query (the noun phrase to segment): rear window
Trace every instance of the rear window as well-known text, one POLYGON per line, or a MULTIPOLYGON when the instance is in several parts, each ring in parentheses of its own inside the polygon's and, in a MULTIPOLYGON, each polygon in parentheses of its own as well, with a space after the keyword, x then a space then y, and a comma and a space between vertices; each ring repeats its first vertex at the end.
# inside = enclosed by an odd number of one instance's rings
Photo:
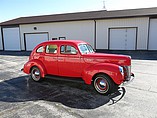
POLYGON ((42 46, 38 48, 36 52, 39 53, 45 52, 44 51, 44 47, 42 46))
POLYGON ((51 44, 52 45, 47 45, 46 48, 46 53, 50 53, 55 54, 57 53, 57 45, 53 45, 51 44))

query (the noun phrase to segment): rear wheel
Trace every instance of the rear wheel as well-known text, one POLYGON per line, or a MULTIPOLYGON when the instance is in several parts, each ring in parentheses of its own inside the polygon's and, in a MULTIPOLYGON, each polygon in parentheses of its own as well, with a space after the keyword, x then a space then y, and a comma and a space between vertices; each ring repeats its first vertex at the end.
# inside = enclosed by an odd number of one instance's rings
POLYGON ((115 92, 116 88, 118 88, 116 84, 112 81, 110 77, 104 74, 100 74, 98 75, 94 78, 93 85, 96 91, 101 94, 106 95, 110 94, 111 93, 115 92))
POLYGON ((41 75, 41 73, 38 67, 33 67, 31 70, 31 75, 30 75, 33 80, 37 82, 41 81, 42 80, 41 75))

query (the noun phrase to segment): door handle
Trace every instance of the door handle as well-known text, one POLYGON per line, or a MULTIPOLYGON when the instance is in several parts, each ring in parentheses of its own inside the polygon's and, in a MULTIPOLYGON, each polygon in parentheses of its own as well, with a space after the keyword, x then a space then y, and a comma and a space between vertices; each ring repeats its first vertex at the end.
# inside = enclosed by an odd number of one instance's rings
POLYGON ((53 57, 53 59, 57 60, 57 57, 53 57))
POLYGON ((61 58, 58 58, 59 61, 60 59, 60 61, 65 59, 61 58))

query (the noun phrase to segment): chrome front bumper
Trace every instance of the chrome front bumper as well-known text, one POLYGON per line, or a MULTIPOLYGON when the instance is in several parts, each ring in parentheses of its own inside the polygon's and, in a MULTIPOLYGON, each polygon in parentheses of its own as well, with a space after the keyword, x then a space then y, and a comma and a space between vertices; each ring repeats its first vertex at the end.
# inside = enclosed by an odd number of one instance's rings
POLYGON ((127 80, 122 83, 122 85, 127 85, 133 81, 135 77, 133 73, 131 73, 131 77, 127 79, 127 80))

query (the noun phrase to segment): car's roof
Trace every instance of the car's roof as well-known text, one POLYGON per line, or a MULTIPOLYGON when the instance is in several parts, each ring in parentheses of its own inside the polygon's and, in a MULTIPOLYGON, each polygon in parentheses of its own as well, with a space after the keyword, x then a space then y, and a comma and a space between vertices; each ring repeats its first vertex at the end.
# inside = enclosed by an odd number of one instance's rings
POLYGON ((68 43, 77 44, 75 45, 82 43, 86 43, 86 42, 79 40, 50 40, 52 41, 47 41, 40 44, 38 45, 43 45, 51 43, 58 44, 68 43))

